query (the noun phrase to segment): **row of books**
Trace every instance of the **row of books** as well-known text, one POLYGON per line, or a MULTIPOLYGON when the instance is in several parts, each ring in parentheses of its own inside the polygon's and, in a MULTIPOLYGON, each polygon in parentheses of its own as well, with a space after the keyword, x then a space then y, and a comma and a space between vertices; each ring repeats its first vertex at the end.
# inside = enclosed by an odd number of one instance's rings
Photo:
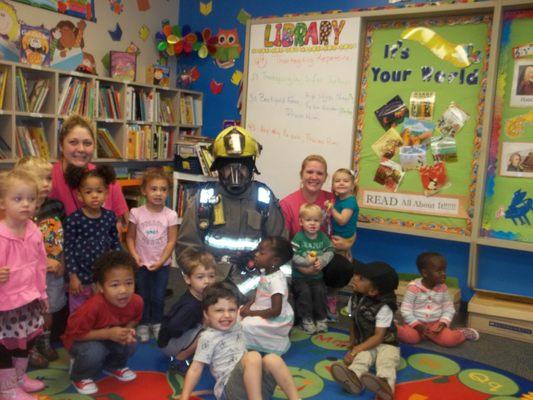
POLYGON ((67 115, 71 113, 76 113, 90 118, 94 118, 95 104, 95 93, 96 91, 94 81, 88 81, 72 77, 68 77, 62 78, 61 90, 58 108, 60 115, 67 115))
POLYGON ((97 130, 97 153, 98 157, 103 158, 122 158, 122 154, 112 136, 106 128, 100 127, 97 130))
MULTIPOLYGON (((30 112, 39 113, 44 105, 44 102, 49 91, 49 81, 45 79, 28 80, 22 70, 17 70, 15 79, 16 83, 17 103, 18 110, 24 112, 30 112)), ((7 72, 4 71, 1 78, 2 79, 0 91, 1 102, 3 100, 7 78, 7 72)))
POLYGON ((33 124, 23 125, 17 125, 16 130, 16 143, 17 155, 18 157, 29 156, 40 156, 48 159, 50 155, 43 125, 38 123, 33 124))
POLYGON ((99 91, 98 114, 100 118, 122 119, 122 113, 120 103, 120 94, 118 90, 111 86, 112 87, 100 87, 99 91))
POLYGON ((204 141, 200 141, 184 140, 177 141, 174 147, 174 152, 183 158, 197 157, 202 171, 203 175, 216 177, 218 172, 209 170, 214 161, 214 159, 209 148, 211 144, 210 142, 206 142, 204 137, 204 141))
POLYGON ((145 160, 168 159, 171 157, 172 145, 172 133, 160 127, 155 130, 154 131, 150 125, 141 125, 133 124, 128 126, 128 131, 127 136, 128 140, 127 151, 127 159, 145 160))
POLYGON ((0 109, 4 107, 3 106, 5 95, 5 91, 7 82, 8 72, 6 69, 2 69, 1 71, 0 69, 0 109))
POLYGON ((153 120, 154 97, 151 91, 140 88, 135 88, 128 85, 126 93, 126 99, 125 112, 126 120, 131 121, 137 121, 152 122, 153 120))
POLYGON ((178 186, 176 202, 176 208, 175 210, 177 214, 178 218, 182 218, 184 214, 186 206, 191 198, 193 197, 196 192, 198 187, 197 183, 187 182, 183 182, 178 186))
POLYGON ((0 159, 11 159, 12 157, 11 152, 11 148, 7 142, 6 142, 2 136, 0 136, 0 159))
POLYGON ((184 94, 180 96, 180 105, 179 103, 180 112, 181 124, 190 125, 202 125, 201 102, 201 98, 195 98, 191 95, 186 95, 184 94))
POLYGON ((168 97, 162 97, 158 91, 155 98, 155 105, 157 112, 158 110, 157 117, 157 122, 171 124, 176 124, 173 110, 172 99, 168 97))

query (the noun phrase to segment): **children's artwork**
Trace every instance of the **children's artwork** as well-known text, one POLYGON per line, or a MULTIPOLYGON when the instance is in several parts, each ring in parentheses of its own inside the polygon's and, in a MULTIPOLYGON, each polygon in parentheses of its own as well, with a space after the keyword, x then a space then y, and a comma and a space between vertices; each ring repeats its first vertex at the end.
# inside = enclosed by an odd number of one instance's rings
POLYGON ((186 88, 190 86, 194 82, 198 80, 200 76, 200 72, 196 66, 190 68, 186 68, 180 67, 177 76, 177 81, 176 83, 177 87, 186 88))
POLYGON ((401 146, 399 153, 400 165, 404 171, 411 170, 415 170, 426 164, 426 148, 423 146, 401 146))
POLYGON ((386 130, 403 122, 404 118, 410 116, 406 106, 403 101, 399 95, 397 95, 390 100, 384 105, 375 111, 375 114, 380 123, 382 127, 386 130))
POLYGON ((430 120, 433 118, 434 109, 436 96, 435 92, 420 92, 412 92, 410 98, 410 114, 411 118, 430 120))
POLYGON ((21 25, 20 48, 20 63, 42 66, 50 66, 50 61, 49 53, 50 47, 50 31, 42 26, 32 26, 23 24, 21 25))
POLYGON ((223 83, 222 82, 218 82, 214 79, 212 79, 210 83, 210 91, 215 95, 217 95, 221 93, 223 87, 223 83))
POLYGON ((401 135, 403 140, 403 146, 416 146, 425 145, 429 143, 433 134, 435 128, 435 124, 429 121, 419 120, 411 118, 406 118, 403 124, 403 130, 401 135))
POLYGON ((139 12, 140 11, 145 11, 149 10, 151 6, 150 5, 150 1, 148 0, 137 0, 137 4, 139 12))
POLYGON ((231 79, 231 83, 238 86, 240 83, 242 79, 243 75, 242 71, 238 70, 235 70, 232 75, 231 79))
POLYGON ((384 186, 387 190, 392 192, 396 192, 405 174, 402 170, 401 166, 397 163, 391 160, 383 160, 380 164, 376 171, 374 178, 374 182, 384 186))
POLYGON ((216 36, 218 40, 216 46, 216 51, 213 56, 215 59, 216 63, 220 68, 227 69, 233 67, 236 61, 240 56, 242 49, 239 39, 238 33, 236 28, 231 29, 219 29, 219 30, 216 36))
POLYGON ((19 23, 15 8, 11 5, 2 0, 0 2, 0 58, 7 61, 19 61, 19 50, 17 46, 20 34, 20 23, 19 23))
POLYGON ((445 185, 447 181, 446 167, 443 162, 438 162, 433 165, 425 165, 420 167, 419 171, 420 177, 424 191, 424 194, 427 196, 435 194, 439 192, 445 185))
POLYGON ((532 227, 526 222, 531 220, 531 211, 533 187, 533 153, 533 107, 532 96, 524 94, 532 86, 525 83, 526 68, 533 65, 533 50, 531 32, 533 25, 533 8, 519 10, 509 10, 504 12, 502 30, 505 34, 501 38, 497 59, 498 70, 494 103, 491 107, 493 111, 492 129, 488 151, 488 158, 483 210, 480 236, 504 240, 533 243, 532 227))
POLYGON ((135 81, 136 73, 136 54, 127 52, 111 51, 110 54, 110 75, 112 78, 124 81, 135 81))
POLYGON ((500 161, 500 175, 505 176, 533 178, 533 142, 503 142, 502 147, 500 161))
POLYGON ((237 21, 243 25, 246 25, 247 21, 251 18, 251 14, 246 11, 246 10, 241 8, 237 16, 237 21))
POLYGON ((18 0, 13 0, 28 5, 45 9, 51 11, 68 15, 87 20, 96 21, 95 14, 94 0, 18 0))
POLYGON ((527 192, 519 189, 514 192, 511 202, 508 207, 505 211, 504 215, 506 219, 511 219, 514 225, 526 225, 530 226, 531 224, 528 217, 528 213, 533 210, 533 199, 527 197, 527 192))
POLYGON ((110 36, 113 41, 120 41, 122 36, 122 30, 118 22, 117 22, 114 30, 108 30, 108 32, 110 36))
POLYGON ((77 72, 80 72, 94 75, 98 75, 96 67, 96 61, 93 55, 89 53, 85 52, 83 52, 83 57, 82 62, 76 69, 77 72))
POLYGON ((436 126, 443 135, 448 136, 454 137, 461 129, 465 124, 469 118, 469 114, 453 102, 452 101, 438 121, 436 126))
POLYGON ((163 87, 170 87, 170 67, 158 64, 155 64, 147 68, 147 83, 155 85, 159 85, 163 87))
POLYGON ((212 5, 213 5, 212 1, 203 2, 201 1, 199 2, 199 6, 200 14, 204 16, 205 16, 209 15, 212 11, 212 5))
POLYGON ((70 71, 74 70, 83 63, 84 55, 83 57, 84 38, 83 38, 86 27, 86 21, 78 21, 76 25, 72 22, 67 20, 60 20, 51 31, 52 38, 50 54, 51 62, 51 66, 55 68, 70 71))
POLYGON ((510 101, 510 105, 516 107, 533 107, 533 59, 531 58, 515 60, 514 65, 514 70, 510 101))
POLYGON ((139 28, 138 34, 141 39, 141 40, 146 41, 149 36, 150 32, 150 31, 149 27, 144 24, 139 28))
POLYGON ((393 158, 396 153, 398 148, 403 145, 403 141, 401 136, 399 134, 394 128, 391 128, 386 132, 371 146, 373 151, 377 154, 380 159, 383 158, 389 159, 393 158))
POLYGON ((119 15, 123 12, 124 8, 124 3, 123 5, 122 0, 108 0, 111 11, 116 14, 119 15))
POLYGON ((439 136, 433 137, 430 144, 431 151, 435 159, 442 159, 455 157, 457 154, 457 143, 455 138, 450 136, 440 135, 439 136))

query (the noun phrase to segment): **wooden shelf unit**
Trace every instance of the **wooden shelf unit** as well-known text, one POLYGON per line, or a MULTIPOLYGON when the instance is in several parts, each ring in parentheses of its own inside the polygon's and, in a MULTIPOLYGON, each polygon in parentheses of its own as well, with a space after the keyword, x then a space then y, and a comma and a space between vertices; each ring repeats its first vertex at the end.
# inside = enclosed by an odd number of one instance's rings
POLYGON ((7 72, 7 80, 3 94, 3 102, 0 108, 0 137, 10 148, 0 160, 0 166, 4 165, 8 166, 19 158, 20 151, 17 145, 17 126, 36 125, 42 126, 50 159, 57 159, 59 144, 57 138, 62 123, 69 113, 59 107, 70 100, 73 109, 82 110, 81 114, 91 119, 96 130, 105 128, 121 152, 121 157, 105 157, 97 151, 94 158, 94 162, 169 161, 173 159, 173 145, 182 135, 200 136, 202 127, 203 96, 201 92, 163 87, 135 82, 127 82, 75 72, 71 72, 4 61, 0 61, 0 73, 7 72), (145 157, 128 157, 128 131, 132 125, 145 126, 146 133, 151 132, 152 137, 146 140, 146 146, 153 147, 153 142, 156 131, 163 138, 167 137, 167 151, 163 152, 163 144, 159 149, 160 154, 154 156, 152 151, 145 157), (28 82, 44 81, 48 89, 38 113, 23 107, 32 103, 28 100, 31 93, 25 93, 25 101, 21 89, 23 85, 20 81, 20 75, 28 82), (133 116, 126 118, 127 96, 132 91, 143 91, 151 100, 146 104, 148 108, 144 110, 148 118, 139 121, 133 116), (194 126, 181 123, 180 99, 189 97, 194 100, 194 109, 198 116, 194 126), (100 94, 100 90, 111 90, 116 94, 113 100, 110 96, 105 100, 100 94), (112 99, 118 114, 106 112, 112 99), (162 101, 166 106, 166 116, 162 118, 159 106, 162 101), (68 99, 70 89, 73 97, 68 99), (87 90, 85 96, 82 90, 87 90))

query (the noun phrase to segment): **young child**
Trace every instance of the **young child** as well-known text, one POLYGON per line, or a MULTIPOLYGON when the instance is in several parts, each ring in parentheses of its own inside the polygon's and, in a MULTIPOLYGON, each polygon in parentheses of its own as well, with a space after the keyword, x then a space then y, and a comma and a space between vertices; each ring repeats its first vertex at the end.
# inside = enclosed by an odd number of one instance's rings
MULTIPOLYGON (((344 168, 340 168, 332 175, 332 190, 336 197, 334 203, 328 201, 327 208, 331 218, 332 236, 338 236, 353 241, 355 238, 359 208, 355 196, 357 189, 353 173, 349 170, 344 168)), ((328 319, 335 321, 337 312, 337 301, 336 294, 337 290, 328 288, 327 299, 327 303, 328 319)), ((350 261, 352 261, 351 249, 335 252, 345 257, 350 261)))
MULTIPOLYGON (((340 168, 332 175, 332 190, 336 197, 334 203, 328 203, 328 210, 331 214, 332 222, 332 235, 341 237, 347 239, 353 239, 356 233, 357 221, 359 210, 355 196, 356 192, 355 178, 351 171, 344 168, 340 168)), ((352 261, 351 251, 349 250, 340 254, 352 261)))
POLYGON ((96 393, 98 389, 94 380, 102 371, 124 382, 136 379, 136 374, 126 366, 128 358, 135 352, 135 327, 141 318, 143 305, 142 297, 134 293, 135 282, 136 262, 129 254, 123 251, 111 251, 101 255, 94 263, 94 277, 98 292, 85 302, 69 317, 65 333, 62 337, 63 343, 72 357, 70 375, 71 379, 76 390, 81 394, 88 395, 96 393))
POLYGON ((298 400, 298 393, 295 384, 288 368, 282 359, 278 355, 269 354, 262 358, 257 351, 246 352, 241 325, 237 322, 238 312, 238 301, 235 292, 223 282, 213 284, 205 290, 202 302, 203 313, 208 327, 205 331, 201 333, 194 359, 186 375, 180 400, 188 400, 202 373, 205 364, 210 364, 210 370, 216 381, 214 391, 215 397, 219 400, 266 399, 271 398, 277 383, 289 400, 298 400))
POLYGON ((256 290, 255 299, 244 306, 240 310, 241 322, 247 349, 255 350, 266 353, 273 353, 281 355, 288 351, 290 345, 289 334, 294 322, 294 312, 288 301, 288 287, 286 278, 280 267, 291 260, 293 256, 293 251, 290 242, 284 238, 272 236, 262 240, 254 255, 254 268, 261 272, 259 283, 256 290))
POLYGON ((126 241, 128 249, 140 267, 137 276, 137 289, 144 301, 144 308, 142 320, 137 329, 137 334, 141 342, 148 342, 151 328, 154 337, 157 341, 163 317, 165 291, 167 286, 172 252, 176 243, 178 221, 176 212, 165 206, 166 201, 171 183, 169 177, 162 169, 150 168, 144 172, 141 184, 141 191, 147 200, 145 205, 132 209, 129 215, 129 223, 126 241))
POLYGON ((49 312, 44 314, 44 333, 36 339, 36 344, 30 352, 30 365, 39 368, 46 368, 49 362, 57 359, 58 355, 50 342, 50 337, 52 326, 52 315, 63 309, 68 304, 65 289, 63 251, 63 229, 62 225, 65 215, 63 204, 59 201, 47 197, 52 189, 52 164, 42 157, 26 156, 17 161, 15 168, 30 172, 38 179, 39 187, 37 202, 37 209, 34 220, 41 231, 43 236, 47 258, 46 289, 49 306, 49 312))
POLYGON ((449 328, 455 313, 454 306, 445 283, 447 262, 445 258, 438 253, 430 252, 424 252, 417 257, 416 264, 422 277, 414 280, 408 284, 405 295, 400 308, 405 324, 397 327, 400 341, 411 344, 416 344, 426 338, 439 345, 447 347, 453 347, 462 343, 466 340, 479 340, 479 333, 471 328, 465 328, 454 330, 449 328))
POLYGON ((64 226, 64 245, 65 265, 69 275, 69 308, 71 313, 81 306, 93 293, 93 284, 92 265, 97 257, 107 251, 121 249, 116 226, 116 218, 114 213, 102 207, 105 201, 108 185, 115 181, 115 176, 113 168, 103 165, 91 170, 72 167, 68 169, 66 178, 70 185, 77 188, 79 200, 85 205, 67 217, 64 226))
POLYGON ((351 283, 354 292, 348 304, 349 315, 352 320, 350 332, 352 347, 345 355, 342 363, 334 363, 331 368, 332 377, 349 393, 358 394, 365 388, 377 394, 381 400, 393 400, 393 396, 396 378, 396 369, 400 361, 400 350, 397 338, 396 328, 393 322, 393 313, 397 308, 395 290, 398 285, 398 275, 392 267, 382 262, 374 262, 366 264, 356 262, 354 276, 351 283), (375 364, 376 375, 368 373, 371 364, 375 364))
POLYGON ((302 328, 306 333, 311 334, 318 332, 327 332, 326 288, 323 279, 322 268, 328 264, 333 257, 333 249, 332 244, 327 235, 320 230, 322 219, 322 209, 316 204, 303 204, 299 211, 299 220, 302 230, 295 235, 292 241, 294 252, 292 263, 292 289, 294 296, 296 313, 302 324, 302 328))
POLYGON ((34 176, 25 171, 15 170, 0 174, 0 207, 6 214, 0 222, 0 394, 0 399, 30 400, 34 398, 26 393, 42 390, 45 386, 43 382, 29 378, 26 374, 29 351, 34 344, 36 337, 42 333, 43 320, 42 313, 47 311, 46 276, 46 256, 41 232, 31 220, 35 212, 38 193, 38 184, 34 176))
POLYGON ((184 376, 190 364, 189 359, 193 357, 197 344, 199 335, 202 330, 203 315, 201 303, 204 291, 207 286, 215 282, 216 270, 216 261, 210 253, 188 250, 180 257, 180 266, 184 280, 188 287, 184 295, 173 305, 168 314, 164 317, 159 334, 158 343, 164 354, 171 358, 171 368, 180 374, 184 376))

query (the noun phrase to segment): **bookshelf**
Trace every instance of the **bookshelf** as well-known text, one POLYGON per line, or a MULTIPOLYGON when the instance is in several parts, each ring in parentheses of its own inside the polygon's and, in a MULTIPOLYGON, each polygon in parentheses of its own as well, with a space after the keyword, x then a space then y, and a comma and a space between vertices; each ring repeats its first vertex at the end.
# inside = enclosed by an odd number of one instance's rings
POLYGON ((208 176, 200 174, 192 174, 174 171, 173 174, 173 186, 172 205, 172 209, 176 211, 178 215, 178 225, 181 225, 183 214, 185 210, 186 203, 195 192, 199 183, 212 181, 216 181, 217 177, 208 176))
POLYGON ((58 158, 58 133, 64 119, 73 111, 92 119, 97 134, 95 162, 111 162, 115 163, 156 161, 169 162, 173 159, 174 143, 185 136, 202 136, 203 93, 199 92, 163 87, 135 82, 127 82, 75 72, 67 72, 44 67, 39 67, 0 60, 0 164, 10 165, 24 154, 46 155, 52 162, 58 158), (187 120, 180 118, 187 113, 187 120))

